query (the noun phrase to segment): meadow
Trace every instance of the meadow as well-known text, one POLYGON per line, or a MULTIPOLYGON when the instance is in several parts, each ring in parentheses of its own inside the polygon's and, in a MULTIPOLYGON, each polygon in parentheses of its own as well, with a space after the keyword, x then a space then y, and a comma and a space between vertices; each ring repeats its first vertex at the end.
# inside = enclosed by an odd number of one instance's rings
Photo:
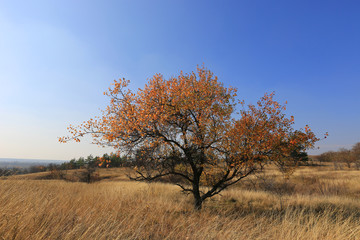
POLYGON ((75 181, 76 170, 66 172, 74 181, 49 179, 50 172, 3 177, 0 181, 0 239, 288 239, 360 239, 360 171, 352 170, 334 170, 331 166, 317 167, 302 166, 287 180, 275 169, 269 168, 265 173, 250 177, 205 202, 202 211, 193 211, 192 196, 183 194, 178 187, 165 182, 147 183, 130 181, 125 177, 126 170, 121 168, 105 169, 98 169, 100 181, 90 184, 75 181))

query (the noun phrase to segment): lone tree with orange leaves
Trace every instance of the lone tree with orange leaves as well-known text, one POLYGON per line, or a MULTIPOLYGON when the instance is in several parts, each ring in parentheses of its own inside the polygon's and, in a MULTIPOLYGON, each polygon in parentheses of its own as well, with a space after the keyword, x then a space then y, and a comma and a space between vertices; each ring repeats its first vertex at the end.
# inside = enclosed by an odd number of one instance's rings
POLYGON ((244 102, 236 99, 236 88, 226 88, 212 72, 203 67, 198 67, 196 72, 185 74, 181 72, 179 76, 166 79, 160 74, 156 74, 148 82, 143 89, 139 89, 136 93, 128 89, 129 80, 121 79, 113 82, 113 86, 104 94, 110 97, 110 104, 103 112, 102 116, 85 122, 77 127, 69 125, 70 136, 60 138, 61 143, 73 140, 78 141, 86 134, 91 134, 96 144, 113 147, 116 151, 136 157, 135 175, 131 179, 149 181, 169 176, 184 191, 193 195, 195 209, 200 209, 204 201, 260 169, 266 164, 273 162, 285 161, 299 148, 305 150, 313 147, 315 142, 319 140, 307 125, 304 129, 293 130, 294 119, 291 115, 290 119, 284 114, 285 106, 274 100, 274 93, 266 94, 254 105, 246 106, 244 102), (235 112, 238 105, 242 109, 235 112))

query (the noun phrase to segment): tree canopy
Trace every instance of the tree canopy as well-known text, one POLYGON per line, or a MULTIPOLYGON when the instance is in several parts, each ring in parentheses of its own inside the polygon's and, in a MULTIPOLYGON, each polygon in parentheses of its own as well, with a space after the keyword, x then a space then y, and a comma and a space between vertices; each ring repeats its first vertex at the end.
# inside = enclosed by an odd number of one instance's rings
POLYGON ((294 120, 293 116, 288 117, 284 112, 287 107, 274 100, 274 93, 265 94, 256 104, 246 105, 244 101, 239 101, 236 94, 237 90, 231 87, 225 87, 212 72, 203 67, 198 67, 196 72, 185 74, 181 72, 178 76, 165 79, 160 73, 152 77, 144 87, 136 92, 131 91, 128 87, 129 81, 122 79, 115 81, 105 94, 110 98, 110 104, 103 112, 101 117, 91 119, 76 127, 69 126, 70 136, 60 138, 61 143, 71 140, 79 141, 86 134, 91 134, 96 144, 113 147, 120 153, 124 153, 136 156, 137 163, 136 174, 132 179, 149 181, 168 176, 176 176, 178 180, 173 183, 181 187, 183 191, 193 194, 196 209, 200 209, 204 200, 217 194, 227 187, 236 183, 245 177, 253 173, 267 163, 285 161, 297 151, 312 148, 318 139, 308 126, 303 129, 296 130, 293 128, 294 120))

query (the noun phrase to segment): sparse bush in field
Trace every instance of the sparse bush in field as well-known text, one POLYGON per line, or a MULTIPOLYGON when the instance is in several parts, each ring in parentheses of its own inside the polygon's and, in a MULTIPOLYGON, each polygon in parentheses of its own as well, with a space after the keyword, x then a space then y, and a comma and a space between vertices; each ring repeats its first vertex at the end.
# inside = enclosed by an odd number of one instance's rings
POLYGON ((92 183, 100 180, 99 175, 96 171, 96 168, 88 165, 87 164, 81 173, 80 176, 80 180, 81 182, 92 183))
POLYGON ((50 177, 52 179, 58 179, 60 180, 65 179, 66 174, 62 171, 64 170, 52 169, 50 172, 49 178, 50 177))
POLYGON ((341 162, 335 161, 333 162, 334 170, 343 170, 343 166, 341 162))
POLYGON ((334 162, 336 153, 333 151, 329 151, 325 152, 321 154, 318 157, 317 155, 317 159, 321 162, 334 162))
POLYGON ((308 165, 309 158, 307 153, 305 151, 306 149, 301 145, 296 145, 289 154, 285 155, 283 155, 277 159, 275 159, 274 163, 282 174, 284 178, 285 179, 289 179, 291 175, 295 172, 296 168, 300 165, 308 165))

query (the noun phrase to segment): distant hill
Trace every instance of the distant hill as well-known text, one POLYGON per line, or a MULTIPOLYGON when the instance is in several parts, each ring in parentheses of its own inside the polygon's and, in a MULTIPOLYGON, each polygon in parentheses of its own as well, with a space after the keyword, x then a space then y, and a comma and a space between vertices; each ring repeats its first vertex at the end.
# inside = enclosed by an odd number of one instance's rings
POLYGON ((27 168, 32 166, 41 165, 46 166, 50 164, 60 164, 67 161, 63 160, 50 160, 30 159, 26 159, 6 158, 0 158, 0 168, 11 168, 15 167, 20 168, 27 168))

